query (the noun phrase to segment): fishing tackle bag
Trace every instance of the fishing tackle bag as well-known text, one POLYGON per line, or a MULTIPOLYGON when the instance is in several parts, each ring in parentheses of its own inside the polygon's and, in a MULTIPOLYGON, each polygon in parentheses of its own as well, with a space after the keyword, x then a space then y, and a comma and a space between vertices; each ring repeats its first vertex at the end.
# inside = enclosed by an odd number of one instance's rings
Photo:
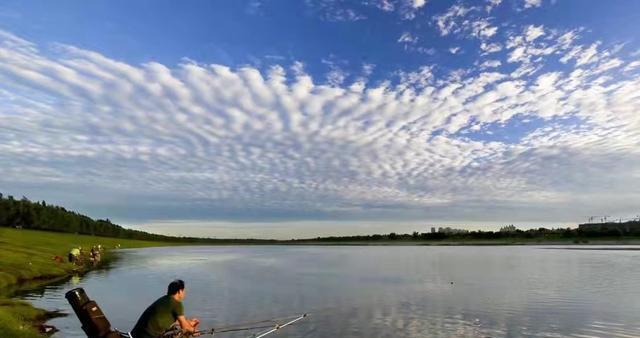
POLYGON ((79 319, 82 325, 83 330, 89 338, 104 338, 115 337, 110 323, 96 302, 89 299, 85 292, 82 288, 77 288, 67 292, 65 296, 79 319))

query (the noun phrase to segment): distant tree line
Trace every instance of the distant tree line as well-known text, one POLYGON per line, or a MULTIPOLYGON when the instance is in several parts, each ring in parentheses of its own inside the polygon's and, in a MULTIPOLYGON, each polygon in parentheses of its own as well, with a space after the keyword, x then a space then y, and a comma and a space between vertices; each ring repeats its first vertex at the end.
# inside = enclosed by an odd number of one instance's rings
POLYGON ((635 221, 624 223, 620 223, 625 226, 611 226, 608 228, 583 229, 567 228, 554 228, 550 229, 542 227, 538 228, 525 230, 515 229, 513 226, 505 227, 500 231, 478 231, 456 232, 451 233, 443 232, 423 232, 425 233, 414 232, 410 234, 399 234, 395 233, 351 236, 339 236, 321 237, 305 240, 296 240, 300 241, 327 242, 365 242, 388 241, 449 241, 486 240, 546 240, 550 241, 557 240, 569 240, 573 239, 577 241, 586 240, 590 238, 603 238, 620 239, 627 236, 640 236, 640 222, 635 221))
POLYGON ((12 196, 5 196, 0 192, 0 227, 11 227, 90 235, 119 238, 157 241, 199 243, 217 243, 236 242, 267 243, 274 242, 269 240, 245 239, 221 239, 165 236, 137 230, 127 229, 113 223, 108 219, 101 219, 95 220, 87 216, 66 209, 60 206, 49 205, 44 201, 31 201, 24 196, 20 199, 16 199, 12 196))

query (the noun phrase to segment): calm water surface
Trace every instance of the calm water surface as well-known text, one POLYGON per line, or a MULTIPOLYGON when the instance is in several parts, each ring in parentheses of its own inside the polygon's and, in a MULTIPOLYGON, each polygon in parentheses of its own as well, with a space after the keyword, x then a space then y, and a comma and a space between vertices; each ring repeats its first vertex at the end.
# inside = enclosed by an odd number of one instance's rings
MULTIPOLYGON (((308 319, 281 332, 280 337, 566 337, 640 337, 640 251, 563 250, 558 248, 524 247, 411 247, 239 246, 235 247, 196 247, 156 248, 121 251, 119 260, 112 269, 90 273, 84 277, 25 296, 37 306, 71 312, 63 293, 74 287, 83 286, 91 298, 97 301, 115 327, 129 331, 145 307, 165 292, 167 283, 176 278, 183 278, 187 284, 186 313, 202 319, 203 327, 277 317, 306 312, 312 313, 308 319)), ((50 321, 61 330, 55 337, 84 337, 78 319, 73 315, 50 321)), ((245 337, 249 335, 220 335, 220 337, 245 337)))

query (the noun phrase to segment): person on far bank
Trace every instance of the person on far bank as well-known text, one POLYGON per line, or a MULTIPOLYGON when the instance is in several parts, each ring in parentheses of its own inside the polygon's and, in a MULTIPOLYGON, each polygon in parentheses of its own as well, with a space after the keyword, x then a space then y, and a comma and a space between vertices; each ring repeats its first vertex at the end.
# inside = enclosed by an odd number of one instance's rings
POLYGON ((77 247, 75 247, 71 249, 68 255, 68 260, 71 264, 72 263, 78 264, 80 257, 81 252, 79 248, 77 247))
POLYGON ((197 330, 199 320, 195 318, 191 319, 185 319, 182 301, 185 297, 185 283, 181 280, 174 280, 168 286, 167 295, 161 297, 154 302, 144 311, 131 332, 132 338, 157 338, 170 329, 177 323, 183 331, 194 334, 197 330))

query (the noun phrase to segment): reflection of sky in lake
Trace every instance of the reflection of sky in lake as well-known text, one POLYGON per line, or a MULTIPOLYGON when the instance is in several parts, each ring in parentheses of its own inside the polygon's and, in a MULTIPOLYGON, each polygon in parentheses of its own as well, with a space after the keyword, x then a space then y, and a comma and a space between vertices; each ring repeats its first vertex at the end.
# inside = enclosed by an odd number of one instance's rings
MULTIPOLYGON (((284 337, 509 337, 529 336, 552 337, 639 337, 640 289, 636 287, 640 276, 640 251, 583 251, 518 247, 300 247, 256 246, 252 247, 188 247, 127 250, 112 270, 91 273, 79 282, 101 306, 115 327, 130 329, 146 306, 165 292, 167 283, 175 278, 183 278, 187 284, 186 312, 201 318, 205 327, 310 312, 311 317, 279 334, 284 337)), ((29 297, 36 305, 70 311, 63 294, 74 285, 69 284, 48 288, 42 297, 35 295, 29 297)), ((83 337, 77 319, 71 316, 51 321, 62 331, 56 337, 83 337)), ((239 334, 228 337, 245 337, 239 334)))

